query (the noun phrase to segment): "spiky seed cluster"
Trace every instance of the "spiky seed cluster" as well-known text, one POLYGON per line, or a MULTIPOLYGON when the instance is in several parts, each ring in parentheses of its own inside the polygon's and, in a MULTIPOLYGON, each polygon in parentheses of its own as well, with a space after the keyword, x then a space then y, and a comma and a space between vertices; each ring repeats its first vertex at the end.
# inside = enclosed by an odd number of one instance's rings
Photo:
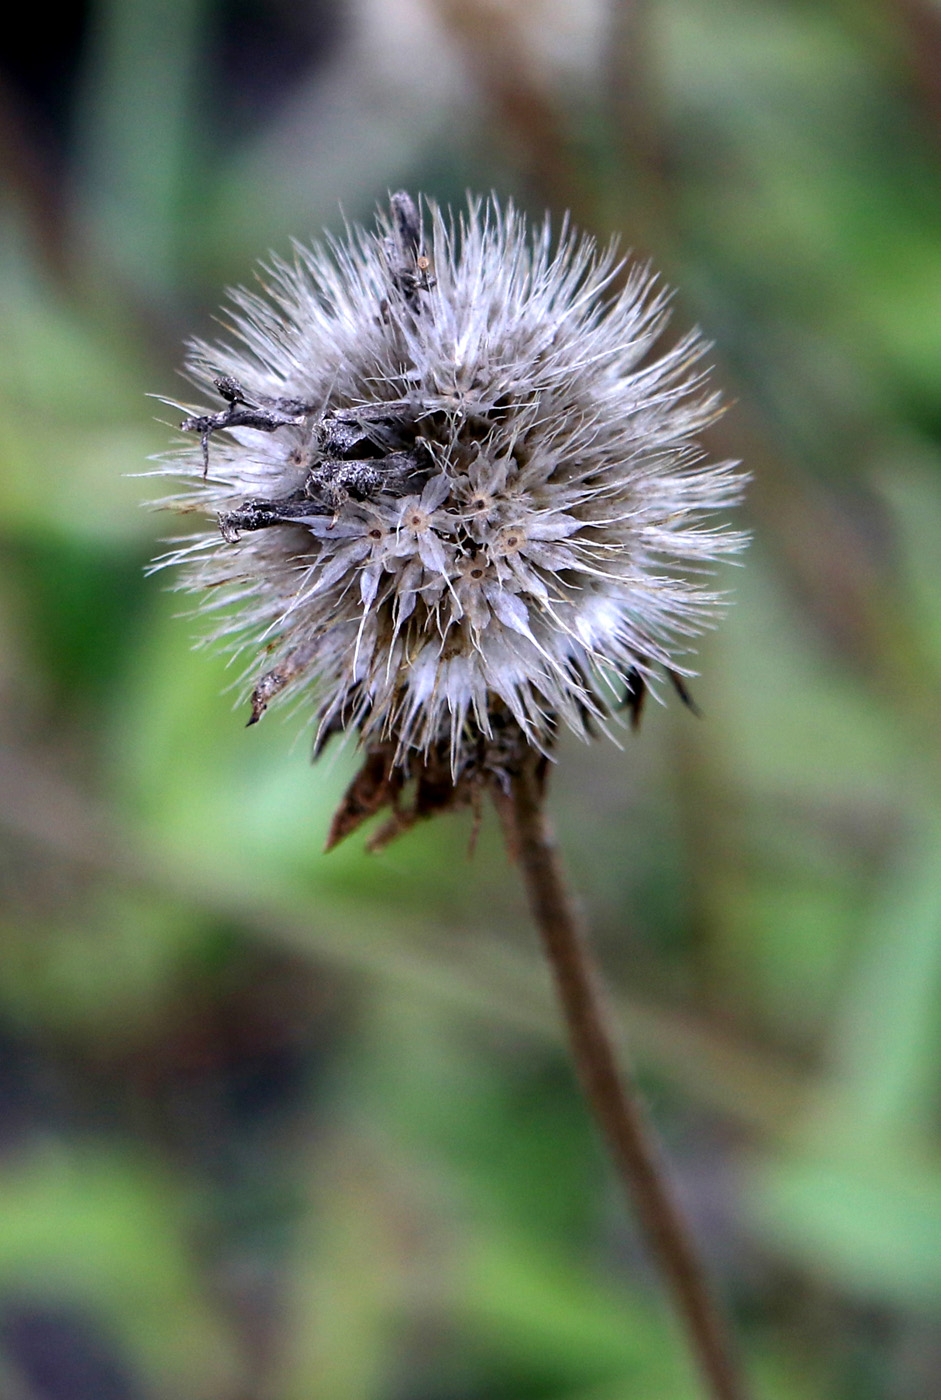
POLYGON ((188 366, 191 379, 223 400, 222 411, 195 414, 182 425, 202 442, 170 460, 165 470, 197 478, 176 504, 216 516, 219 528, 182 542, 161 562, 186 565, 183 586, 203 592, 221 637, 266 659, 252 696, 252 721, 276 695, 311 692, 320 739, 339 728, 354 728, 368 747, 383 746, 398 767, 443 751, 456 774, 508 719, 528 744, 545 749, 562 720, 579 734, 639 694, 658 669, 678 676, 676 656, 713 615, 717 599, 698 578, 709 561, 740 548, 742 537, 710 523, 711 514, 737 500, 742 479, 728 466, 707 463, 696 437, 718 410, 699 367, 704 344, 692 333, 664 352, 656 348, 666 322, 666 301, 646 269, 635 267, 622 279, 616 255, 565 228, 554 242, 547 222, 532 232, 514 208, 474 200, 456 223, 429 202, 424 223, 408 195, 395 195, 375 234, 353 226, 344 241, 296 248, 294 262, 273 262, 260 295, 238 290, 231 319, 234 346, 194 344, 188 366))

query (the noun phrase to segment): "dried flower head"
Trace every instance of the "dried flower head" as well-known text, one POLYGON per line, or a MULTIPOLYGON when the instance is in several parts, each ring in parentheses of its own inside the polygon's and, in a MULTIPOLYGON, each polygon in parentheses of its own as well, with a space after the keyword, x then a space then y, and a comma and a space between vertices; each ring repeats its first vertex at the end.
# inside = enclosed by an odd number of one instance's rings
POLYGON ((658 353, 667 301, 647 270, 636 266, 622 279, 616 254, 565 228, 554 242, 548 222, 532 232, 516 210, 474 200, 456 223, 428 203, 424 222, 410 196, 397 194, 375 233, 353 227, 344 241, 297 248, 293 263, 275 261, 263 277, 264 294, 234 293, 233 345, 193 344, 188 369, 192 380, 224 401, 219 412, 194 411, 182 426, 202 439, 165 468, 196 479, 176 504, 214 515, 219 528, 184 542, 161 562, 185 565, 184 586, 204 592, 219 636, 268 658, 252 694, 252 723, 276 695, 309 692, 315 705, 318 745, 336 729, 355 729, 369 750, 383 753, 385 777, 446 757, 452 780, 476 765, 500 769, 493 753, 508 726, 521 742, 546 751, 561 721, 581 735, 625 703, 637 710, 651 676, 665 670, 682 689, 680 655, 714 613, 717 597, 701 581, 705 565, 742 545, 742 537, 711 523, 711 514, 736 500, 742 481, 729 464, 707 463, 696 437, 718 411, 699 368, 704 346, 695 332, 658 353))

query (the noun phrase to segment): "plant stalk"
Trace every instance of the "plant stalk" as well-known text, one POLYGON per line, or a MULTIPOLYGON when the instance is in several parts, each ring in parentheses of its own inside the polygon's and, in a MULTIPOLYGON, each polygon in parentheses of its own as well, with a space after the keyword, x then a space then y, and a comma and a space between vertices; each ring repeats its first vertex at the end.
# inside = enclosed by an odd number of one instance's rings
POLYGON ((535 754, 512 781, 509 834, 522 870, 531 912, 541 935, 567 1025, 570 1044, 581 1083, 610 1150, 620 1181, 639 1219, 688 1338, 711 1400, 746 1400, 747 1392, 726 1325, 714 1303, 694 1241, 673 1196, 657 1146, 632 1080, 618 1064, 599 978, 544 809, 543 761, 535 754))

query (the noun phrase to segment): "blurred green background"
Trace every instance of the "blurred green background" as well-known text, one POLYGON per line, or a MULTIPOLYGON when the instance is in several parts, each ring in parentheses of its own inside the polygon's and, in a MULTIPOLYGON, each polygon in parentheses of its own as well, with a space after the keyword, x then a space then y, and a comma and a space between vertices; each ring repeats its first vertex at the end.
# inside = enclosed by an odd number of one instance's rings
POLYGON ((445 818, 371 858, 356 838, 327 858, 320 847, 354 757, 332 755, 311 769, 304 726, 275 712, 248 734, 222 659, 190 648, 200 628, 144 566, 177 522, 141 507, 154 484, 134 477, 174 436, 148 392, 175 395, 186 335, 211 335, 225 284, 252 280, 255 258, 372 212, 389 188, 421 189, 446 202, 493 188, 538 214, 547 206, 651 259, 677 291, 674 326, 703 326, 730 409, 710 446, 751 470, 746 567, 723 574, 735 606, 700 651, 699 721, 675 703, 653 707, 622 748, 562 746, 552 806, 685 1205, 739 1327, 758 1396, 782 1400, 928 1400, 941 1394, 941 1175, 938 1044, 941 985, 941 6, 934 0, 125 0, 92 0, 62 13, 30 6, 4 34, 0 72, 0 542, 0 1396, 17 1400, 694 1400, 688 1357, 573 1086, 536 942, 491 817, 469 862, 469 819, 445 818))

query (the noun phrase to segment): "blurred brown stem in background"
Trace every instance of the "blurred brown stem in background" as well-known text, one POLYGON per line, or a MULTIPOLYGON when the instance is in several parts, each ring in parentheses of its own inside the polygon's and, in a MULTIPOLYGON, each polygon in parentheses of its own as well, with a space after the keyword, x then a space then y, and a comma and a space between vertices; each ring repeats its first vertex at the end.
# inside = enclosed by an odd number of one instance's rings
POLYGON ((618 1065, 599 979, 544 810, 544 758, 536 753, 512 779, 511 803, 499 805, 507 825, 510 849, 520 863, 532 915, 541 935, 567 1025, 571 1049, 582 1085, 604 1136, 631 1206, 637 1211, 649 1245, 670 1292, 710 1395, 716 1400, 745 1400, 747 1393, 725 1325, 714 1302, 691 1234, 672 1196, 662 1160, 631 1080, 618 1065))
POLYGON ((484 100, 490 134, 495 141, 505 140, 519 165, 526 171, 533 194, 554 209, 567 209, 578 223, 590 228, 596 207, 592 184, 577 162, 571 134, 553 94, 540 83, 525 46, 518 16, 508 7, 490 4, 485 0, 436 0, 436 10, 445 28, 463 52, 469 72, 473 75, 484 100))

